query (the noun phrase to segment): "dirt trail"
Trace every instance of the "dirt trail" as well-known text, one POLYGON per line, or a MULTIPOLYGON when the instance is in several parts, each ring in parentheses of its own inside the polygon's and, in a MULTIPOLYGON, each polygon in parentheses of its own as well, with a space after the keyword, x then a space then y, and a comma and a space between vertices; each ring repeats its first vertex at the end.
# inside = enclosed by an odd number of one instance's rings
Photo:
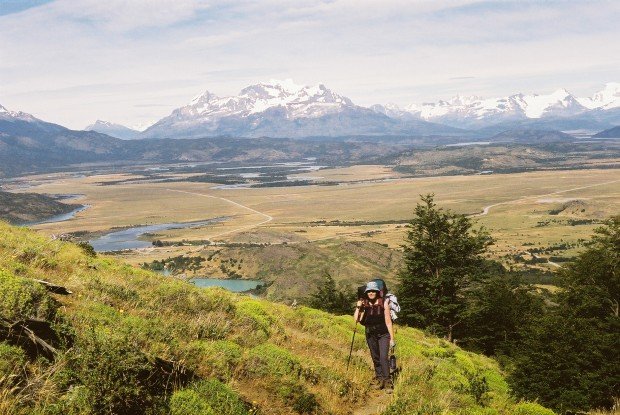
POLYGON ((173 189, 166 189, 167 191, 183 193, 188 194, 209 198, 219 199, 247 210, 262 216, 266 219, 258 223, 244 226, 223 232, 215 235, 211 235, 210 238, 213 238, 244 230, 246 230, 254 228, 271 221, 274 219, 273 217, 264 213, 229 199, 221 197, 200 193, 186 191, 173 189))
POLYGON ((353 410, 352 415, 378 415, 382 413, 390 402, 392 395, 385 392, 381 390, 377 391, 371 391, 368 399, 364 405, 353 410))
POLYGON ((598 186, 620 182, 620 180, 614 180, 612 181, 604 182, 590 185, 577 187, 558 191, 553 192, 539 195, 528 196, 524 196, 519 198, 507 201, 497 203, 483 207, 482 213, 473 214, 469 216, 475 217, 484 216, 488 214, 490 209, 494 207, 506 204, 509 204, 534 198, 539 198, 547 196, 551 196, 568 192, 585 189, 598 186))

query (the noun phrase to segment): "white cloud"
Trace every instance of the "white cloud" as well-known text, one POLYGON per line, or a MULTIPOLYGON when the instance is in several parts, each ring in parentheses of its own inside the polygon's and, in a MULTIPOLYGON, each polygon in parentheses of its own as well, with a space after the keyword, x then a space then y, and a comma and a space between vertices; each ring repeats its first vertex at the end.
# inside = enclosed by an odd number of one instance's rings
POLYGON ((208 9, 208 4, 199 0, 147 0, 138 1, 116 0, 82 0, 78 1, 70 0, 60 0, 50 5, 57 17, 67 19, 84 20, 109 31, 122 32, 143 28, 168 26, 195 17, 198 12, 208 9))
POLYGON ((130 125, 159 118, 206 88, 220 95, 237 93, 244 85, 271 78, 292 78, 301 83, 323 83, 363 105, 391 101, 402 104, 448 97, 456 92, 490 95, 551 90, 560 85, 579 92, 590 92, 607 81, 620 81, 620 24, 620 2, 602 1, 583 2, 503 1, 373 1, 351 0, 321 1, 236 1, 160 0, 140 1, 61 0, 0 18, 0 103, 8 107, 32 112, 43 118, 80 128, 98 117, 130 125))

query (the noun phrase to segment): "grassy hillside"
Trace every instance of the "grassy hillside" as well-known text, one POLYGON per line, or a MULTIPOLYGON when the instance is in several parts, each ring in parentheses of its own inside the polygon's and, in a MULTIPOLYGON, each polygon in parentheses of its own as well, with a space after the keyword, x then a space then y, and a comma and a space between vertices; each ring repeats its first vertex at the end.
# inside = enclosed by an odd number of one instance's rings
POLYGON ((189 284, 132 267, 110 258, 92 256, 77 245, 47 239, 28 230, 0 223, 0 340, 0 360, 0 414, 288 414, 292 413, 357 414, 367 401, 380 398, 387 414, 554 414, 534 403, 515 403, 509 396, 505 380, 495 361, 463 350, 440 339, 429 337, 417 330, 399 327, 397 331, 398 356, 403 367, 393 397, 378 398, 367 390, 371 376, 369 359, 362 333, 357 334, 351 368, 344 369, 354 325, 350 316, 335 316, 309 308, 297 308, 236 295, 217 289, 198 289, 189 284), (30 342, 13 335, 21 320, 56 350, 30 348, 30 342), (72 291, 69 295, 53 294, 35 279, 44 279, 72 291))

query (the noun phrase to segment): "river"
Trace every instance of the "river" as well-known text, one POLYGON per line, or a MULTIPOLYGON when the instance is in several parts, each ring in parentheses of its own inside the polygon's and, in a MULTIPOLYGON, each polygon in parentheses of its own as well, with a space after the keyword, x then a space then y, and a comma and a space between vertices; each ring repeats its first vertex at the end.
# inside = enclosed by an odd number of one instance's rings
POLYGON ((169 223, 139 226, 112 232, 88 241, 97 252, 115 251, 131 249, 137 249, 146 248, 152 246, 152 242, 149 240, 139 239, 145 234, 158 232, 175 229, 181 229, 195 227, 201 227, 225 220, 225 218, 216 218, 205 220, 192 222, 178 223, 169 223))

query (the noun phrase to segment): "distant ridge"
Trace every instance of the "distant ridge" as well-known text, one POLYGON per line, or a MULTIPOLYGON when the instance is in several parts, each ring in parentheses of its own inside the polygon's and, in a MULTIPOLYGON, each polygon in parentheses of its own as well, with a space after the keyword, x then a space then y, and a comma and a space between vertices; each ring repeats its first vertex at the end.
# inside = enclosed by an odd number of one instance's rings
POLYGON ((612 128, 602 131, 598 133, 593 136, 595 138, 620 138, 620 126, 617 126, 612 128))
POLYGON ((91 131, 75 131, 56 124, 43 121, 27 113, 21 112, 9 111, 2 107, 4 111, 0 111, 0 177, 55 168, 60 166, 78 163, 110 160, 122 149, 121 140, 99 133, 91 131))
POLYGON ((519 130, 510 130, 502 132, 493 136, 489 140, 493 142, 508 142, 531 143, 544 143, 551 142, 572 141, 576 140, 574 136, 559 131, 547 130, 540 130, 523 129, 519 130))
POLYGON ((88 126, 83 130, 88 131, 95 131, 101 133, 106 134, 112 137, 123 139, 132 139, 139 138, 140 131, 138 131, 122 125, 113 123, 107 121, 97 120, 96 122, 88 126))

